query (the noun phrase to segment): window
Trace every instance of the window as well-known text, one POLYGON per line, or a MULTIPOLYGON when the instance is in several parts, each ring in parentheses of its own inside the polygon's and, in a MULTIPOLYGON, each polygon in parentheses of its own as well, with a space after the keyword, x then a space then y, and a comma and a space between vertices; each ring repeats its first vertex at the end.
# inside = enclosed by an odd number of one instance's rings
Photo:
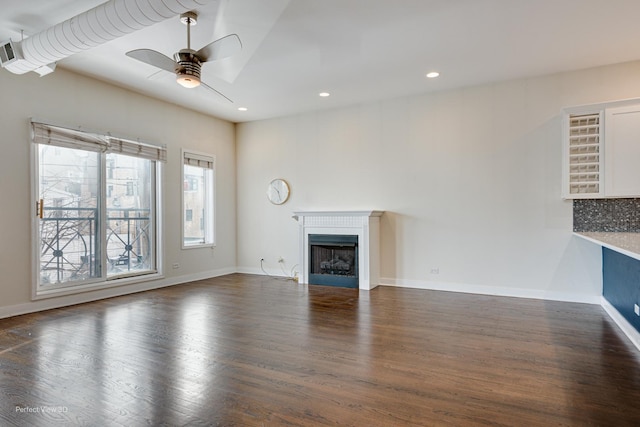
POLYGON ((157 255, 159 251, 157 233, 159 221, 157 203, 159 169, 166 156, 166 149, 157 146, 33 122, 34 158, 38 214, 36 218, 37 266, 36 295, 86 286, 106 286, 106 282, 127 277, 157 273, 157 255))
POLYGON ((201 177, 197 175, 185 175, 184 184, 184 191, 187 192, 194 192, 198 191, 199 185, 199 183, 201 179, 201 177))
POLYGON ((183 151, 183 194, 182 198, 183 206, 183 247, 214 246, 214 157, 193 152, 183 151))
POLYGON ((108 160, 107 163, 107 178, 111 179, 113 178, 115 165, 113 161, 108 160))

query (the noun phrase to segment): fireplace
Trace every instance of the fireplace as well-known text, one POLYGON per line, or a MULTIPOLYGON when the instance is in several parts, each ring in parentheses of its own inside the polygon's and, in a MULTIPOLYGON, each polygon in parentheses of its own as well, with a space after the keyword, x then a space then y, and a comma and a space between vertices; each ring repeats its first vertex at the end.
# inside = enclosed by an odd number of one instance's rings
POLYGON ((356 288, 358 287, 358 235, 311 234, 308 238, 309 244, 309 283, 312 284, 356 288))
POLYGON ((379 285, 380 246, 379 231, 380 219, 383 211, 301 211, 293 212, 299 226, 299 243, 301 271, 299 277, 299 284, 323 284, 321 280, 335 281, 333 285, 354 287, 363 290, 370 290, 379 285), (317 248, 311 249, 315 238, 317 243, 313 244, 317 248), (313 262, 318 257, 318 263, 313 262))

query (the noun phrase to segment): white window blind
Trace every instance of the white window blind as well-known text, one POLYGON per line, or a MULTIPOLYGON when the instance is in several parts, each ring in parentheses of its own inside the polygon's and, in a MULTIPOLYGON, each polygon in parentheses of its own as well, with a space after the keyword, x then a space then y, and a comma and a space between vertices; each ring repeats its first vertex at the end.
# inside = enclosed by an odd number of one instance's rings
POLYGON ((184 158, 184 164, 186 165, 198 167, 206 169, 214 169, 214 160, 212 157, 188 152, 185 151, 183 154, 184 158))
POLYGON ((32 122, 32 139, 34 143, 52 145, 69 148, 101 152, 111 152, 151 160, 166 162, 166 147, 104 135, 61 127, 37 122, 32 122))
POLYGON ((45 124, 42 123, 32 122, 32 139, 34 143, 53 145, 68 148, 102 152, 107 150, 108 146, 107 140, 103 137, 83 132, 45 124))
POLYGON ((109 142, 109 152, 113 152, 146 159, 166 162, 166 148, 150 144, 116 138, 108 138, 109 142))

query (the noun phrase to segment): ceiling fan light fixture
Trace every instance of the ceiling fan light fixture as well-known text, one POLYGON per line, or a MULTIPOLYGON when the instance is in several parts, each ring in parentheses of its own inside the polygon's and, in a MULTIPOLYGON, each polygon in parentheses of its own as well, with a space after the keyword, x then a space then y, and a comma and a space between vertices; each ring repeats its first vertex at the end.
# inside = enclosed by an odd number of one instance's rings
POLYGON ((184 49, 179 51, 176 58, 177 67, 176 68, 176 81, 182 86, 186 88, 195 88, 201 84, 201 62, 195 54, 195 52, 189 49, 184 49))
POLYGON ((176 81, 182 86, 186 88, 194 88, 200 85, 201 82, 199 77, 193 75, 185 74, 177 74, 176 81))

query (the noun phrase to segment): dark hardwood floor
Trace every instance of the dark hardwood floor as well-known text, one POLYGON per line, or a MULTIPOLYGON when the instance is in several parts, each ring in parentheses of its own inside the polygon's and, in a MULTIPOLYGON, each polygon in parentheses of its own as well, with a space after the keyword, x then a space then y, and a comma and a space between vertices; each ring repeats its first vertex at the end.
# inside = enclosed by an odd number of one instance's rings
POLYGON ((35 314, 0 320, 0 426, 84 425, 89 426, 320 426, 324 425, 361 426, 640 426, 640 354, 599 306, 382 287, 368 293, 350 289, 310 286, 258 276, 236 274, 184 285, 35 314))

